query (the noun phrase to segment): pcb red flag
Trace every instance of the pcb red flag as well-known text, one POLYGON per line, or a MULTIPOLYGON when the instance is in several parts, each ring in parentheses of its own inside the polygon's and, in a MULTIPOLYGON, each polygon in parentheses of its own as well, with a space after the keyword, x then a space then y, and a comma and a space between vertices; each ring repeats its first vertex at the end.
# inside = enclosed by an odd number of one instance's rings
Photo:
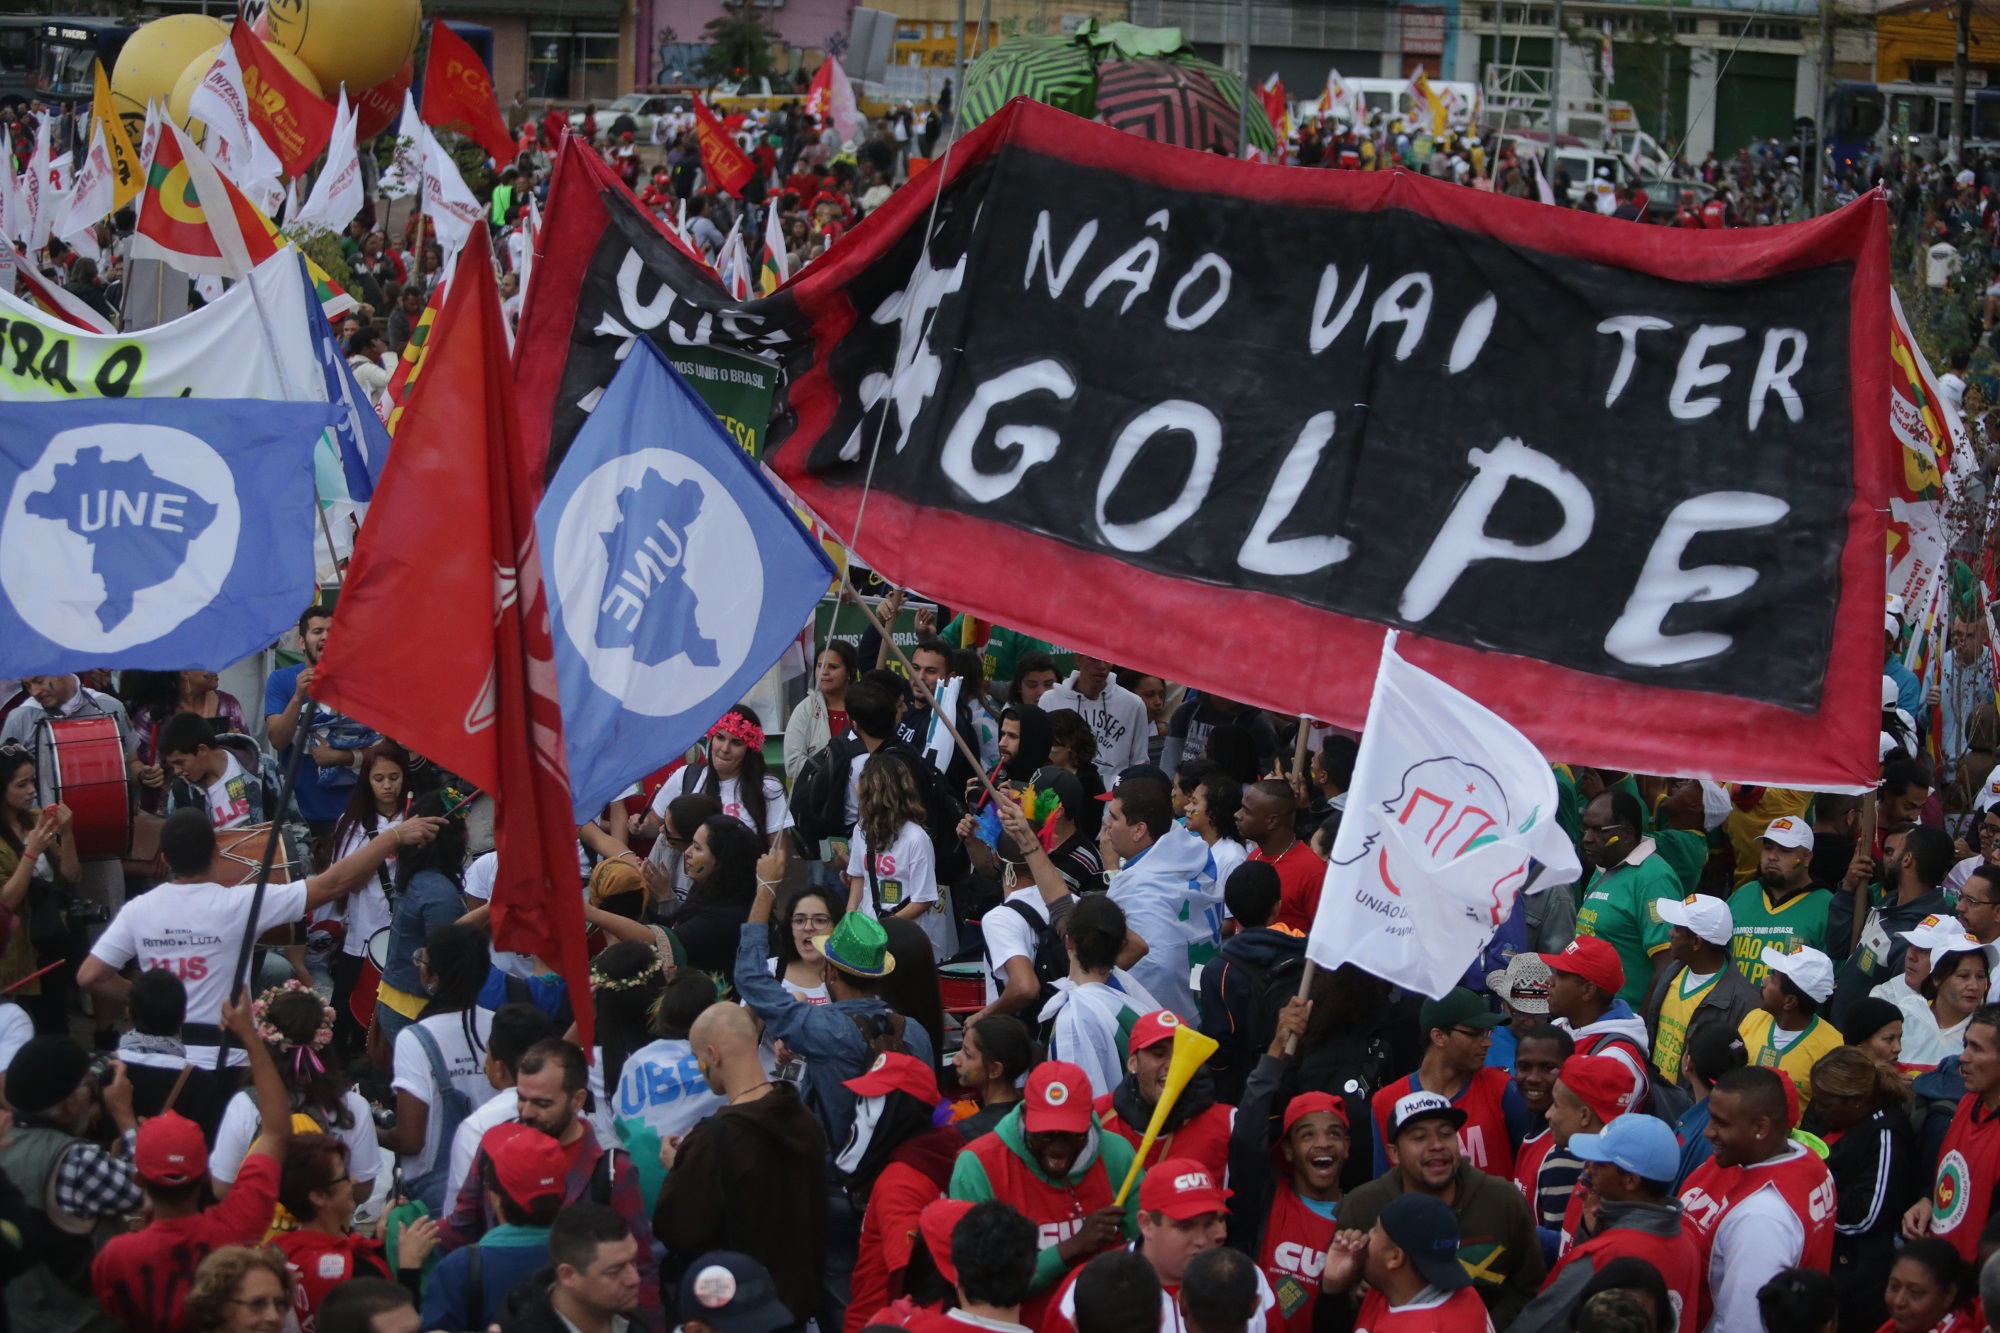
POLYGON ((727 132, 698 96, 694 101, 697 134, 703 169, 710 181, 732 196, 739 197, 755 172, 749 157, 727 132))
POLYGON ((535 529, 535 488, 525 472, 507 338, 484 228, 475 228, 442 309, 424 374, 407 405, 407 424, 386 464, 344 584, 336 616, 337 638, 317 669, 315 698, 391 735, 495 796, 499 871, 492 896, 494 945, 554 961, 568 982, 584 1049, 592 1047, 588 963, 549 616, 535 529), (420 643, 434 648, 423 690, 411 690, 398 646, 420 643))
POLYGON ((491 76, 475 51, 441 20, 432 20, 421 117, 429 126, 458 128, 466 133, 499 164, 512 162, 516 150, 498 106, 491 76))
POLYGON ((1521 894, 1575 881, 1581 871, 1573 845, 1555 818, 1559 796, 1552 769, 1528 739, 1498 715, 1397 655, 1392 630, 1383 649, 1344 816, 1331 850, 1322 894, 1307 943, 1308 958, 1329 970, 1350 962, 1384 979, 1440 999, 1454 987, 1494 933, 1520 906, 1521 894))
POLYGON ((239 18, 232 27, 230 41, 242 70, 249 121, 276 153, 288 177, 304 175, 328 145, 334 128, 335 108, 300 82, 285 68, 267 45, 252 34, 248 25, 239 18))

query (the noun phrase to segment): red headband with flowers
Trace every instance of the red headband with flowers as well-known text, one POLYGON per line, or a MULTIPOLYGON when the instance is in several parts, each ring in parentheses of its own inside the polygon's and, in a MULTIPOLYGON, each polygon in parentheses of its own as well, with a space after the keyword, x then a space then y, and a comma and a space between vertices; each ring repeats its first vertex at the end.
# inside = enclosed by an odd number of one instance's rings
POLYGON ((761 750, 765 743, 765 734, 759 723, 732 710, 723 714, 709 729, 707 736, 727 735, 733 737, 752 749, 761 750))

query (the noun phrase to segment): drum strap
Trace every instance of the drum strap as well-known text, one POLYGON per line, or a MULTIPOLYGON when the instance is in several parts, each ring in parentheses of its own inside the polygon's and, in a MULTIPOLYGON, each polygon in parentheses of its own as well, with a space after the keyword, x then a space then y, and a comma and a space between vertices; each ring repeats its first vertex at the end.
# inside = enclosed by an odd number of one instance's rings
POLYGON ((223 1031, 218 1025, 198 1023, 184 1023, 181 1029, 181 1039, 184 1046, 220 1046, 223 1040, 223 1031))

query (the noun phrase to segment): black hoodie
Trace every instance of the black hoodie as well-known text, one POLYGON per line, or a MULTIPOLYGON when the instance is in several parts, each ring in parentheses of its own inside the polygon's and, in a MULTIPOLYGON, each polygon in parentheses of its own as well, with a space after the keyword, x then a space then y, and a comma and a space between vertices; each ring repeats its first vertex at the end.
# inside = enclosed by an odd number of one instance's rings
POLYGON ((1049 763, 1052 740, 1052 729, 1047 713, 1038 708, 1015 705, 1005 710, 1018 718, 1019 741, 1014 756, 1001 766, 1008 780, 1018 783, 1028 783, 1039 770, 1049 763))

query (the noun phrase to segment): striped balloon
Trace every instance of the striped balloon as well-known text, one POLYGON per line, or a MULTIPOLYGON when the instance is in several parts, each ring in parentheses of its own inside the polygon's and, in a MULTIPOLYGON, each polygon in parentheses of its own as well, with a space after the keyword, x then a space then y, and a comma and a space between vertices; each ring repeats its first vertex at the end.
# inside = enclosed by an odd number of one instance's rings
POLYGON ((1173 60, 1133 60, 1106 63, 1099 68, 1097 94, 1098 117, 1108 125, 1160 142, 1203 151, 1219 148, 1233 157, 1239 153, 1239 105, 1224 95, 1208 72, 1173 60))
MULTIPOLYGON (((1167 62, 1206 73, 1218 94, 1233 107, 1241 105, 1243 98, 1242 80, 1232 71, 1185 50, 1161 57, 1167 62)), ((1278 145, 1275 131, 1258 97, 1253 96, 1245 113, 1245 130, 1252 145, 1268 153, 1275 153, 1278 145)))
POLYGON ((1094 116, 1093 89, 1097 73, 1088 47, 1071 36, 1037 35, 1008 37, 979 57, 967 72, 959 110, 961 128, 969 129, 994 114, 1009 100, 1020 95, 1086 117, 1094 116))

